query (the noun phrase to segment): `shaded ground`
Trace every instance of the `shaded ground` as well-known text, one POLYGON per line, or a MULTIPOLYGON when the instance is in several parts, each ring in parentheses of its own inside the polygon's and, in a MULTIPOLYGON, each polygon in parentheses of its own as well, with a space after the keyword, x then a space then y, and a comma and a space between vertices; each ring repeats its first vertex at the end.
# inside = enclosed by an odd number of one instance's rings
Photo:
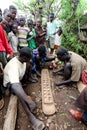
MULTIPOLYGON (((79 94, 79 93, 76 87, 75 86, 69 87, 64 87, 60 89, 54 85, 52 85, 52 90, 54 98, 57 111, 54 115, 49 117, 50 116, 45 116, 42 111, 41 106, 41 82, 39 78, 39 82, 35 84, 29 84, 25 89, 26 93, 31 96, 34 101, 35 101, 37 106, 36 115, 39 119, 44 121, 46 125, 46 123, 47 119, 52 118, 55 122, 57 126, 57 130, 86 130, 87 128, 85 125, 80 122, 77 121, 73 119, 69 113, 68 114, 68 110, 69 108, 73 108, 75 107, 74 104, 74 99, 71 99, 73 98, 69 96, 72 96, 76 98, 79 94)), ((29 122, 27 117, 23 110, 22 106, 21 105, 18 100, 18 114, 17 118, 16 129, 14 130, 32 130, 32 129, 29 122)), ((3 125, 7 108, 9 97, 7 96, 5 96, 5 104, 4 108, 0 111, 0 130, 2 130, 3 125)), ((57 81, 60 81, 61 79, 61 77, 59 76, 55 76, 55 78, 52 74, 52 71, 50 71, 50 77, 52 84, 57 81)))

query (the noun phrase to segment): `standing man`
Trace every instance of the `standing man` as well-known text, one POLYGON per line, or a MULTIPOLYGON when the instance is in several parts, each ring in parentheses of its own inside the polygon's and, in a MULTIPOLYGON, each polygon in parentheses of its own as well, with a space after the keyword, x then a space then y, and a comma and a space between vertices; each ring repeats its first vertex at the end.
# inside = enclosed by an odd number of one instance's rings
POLYGON ((2 63, 3 67, 4 68, 7 63, 6 55, 7 53, 13 55, 13 52, 8 42, 5 32, 5 28, 7 27, 8 23, 4 18, 0 24, 0 62, 2 63))
POLYGON ((52 53, 54 49, 55 37, 56 32, 57 34, 58 28, 57 30, 58 26, 55 20, 54 19, 54 13, 51 13, 49 16, 49 22, 47 22, 47 38, 49 46, 48 44, 48 46, 51 50, 51 54, 52 53))

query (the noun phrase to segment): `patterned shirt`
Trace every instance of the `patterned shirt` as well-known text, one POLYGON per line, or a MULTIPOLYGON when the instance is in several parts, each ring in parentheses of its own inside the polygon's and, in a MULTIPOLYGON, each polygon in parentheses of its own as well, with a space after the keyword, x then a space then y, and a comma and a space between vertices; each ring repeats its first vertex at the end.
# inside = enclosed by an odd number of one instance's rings
POLYGON ((27 38, 26 40, 28 32, 28 28, 26 27, 20 27, 19 25, 18 30, 18 34, 19 46, 23 47, 28 46, 27 42, 27 38))

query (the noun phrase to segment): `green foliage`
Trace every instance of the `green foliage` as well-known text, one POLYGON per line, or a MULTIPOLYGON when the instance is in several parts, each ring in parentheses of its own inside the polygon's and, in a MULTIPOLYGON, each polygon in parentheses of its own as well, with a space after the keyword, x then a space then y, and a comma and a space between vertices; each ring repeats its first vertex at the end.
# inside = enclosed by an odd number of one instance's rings
POLYGON ((75 0, 74 1, 72 0, 62 0, 61 6, 62 4, 62 9, 61 13, 62 12, 60 16, 60 18, 63 22, 63 26, 62 24, 63 29, 62 44, 64 46, 70 50, 71 50, 82 55, 82 56, 87 57, 87 43, 83 43, 79 40, 78 25, 78 20, 82 21, 81 22, 80 24, 82 24, 84 22, 85 18, 84 16, 83 18, 84 6, 86 10, 87 7, 82 5, 86 5, 85 1, 83 0, 77 0, 79 1, 75 0))
POLYGON ((57 14, 58 6, 59 3, 57 2, 59 1, 60 3, 61 0, 27 0, 26 4, 24 1, 25 0, 14 0, 14 2, 17 6, 17 7, 23 11, 23 9, 26 14, 25 10, 27 9, 27 14, 30 13, 34 16, 34 18, 42 17, 40 18, 45 17, 47 18, 49 13, 51 12, 55 12, 53 13, 57 14))
POLYGON ((68 32, 62 32, 64 33, 63 36, 62 41, 62 45, 66 47, 70 50, 72 50, 78 53, 79 51, 80 48, 81 50, 80 46, 79 42, 80 43, 79 39, 77 42, 77 37, 74 33, 70 32, 66 33, 68 32))

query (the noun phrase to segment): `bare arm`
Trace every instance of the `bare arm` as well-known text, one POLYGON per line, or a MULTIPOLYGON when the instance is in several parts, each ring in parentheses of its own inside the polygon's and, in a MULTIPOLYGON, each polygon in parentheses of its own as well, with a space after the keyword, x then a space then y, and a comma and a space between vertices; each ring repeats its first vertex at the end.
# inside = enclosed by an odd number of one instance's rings
POLYGON ((22 102, 26 102, 24 103, 28 104, 30 110, 33 111, 35 107, 35 104, 31 99, 30 100, 22 87, 21 83, 13 83, 12 86, 12 90, 15 94, 20 100, 22 102))
POLYGON ((64 73, 64 67, 63 67, 59 70, 53 71, 53 73, 54 75, 58 74, 59 75, 63 75, 64 73))
POLYGON ((55 85, 58 86, 66 85, 72 82, 72 80, 70 79, 68 80, 64 80, 66 81, 56 83, 55 85))

